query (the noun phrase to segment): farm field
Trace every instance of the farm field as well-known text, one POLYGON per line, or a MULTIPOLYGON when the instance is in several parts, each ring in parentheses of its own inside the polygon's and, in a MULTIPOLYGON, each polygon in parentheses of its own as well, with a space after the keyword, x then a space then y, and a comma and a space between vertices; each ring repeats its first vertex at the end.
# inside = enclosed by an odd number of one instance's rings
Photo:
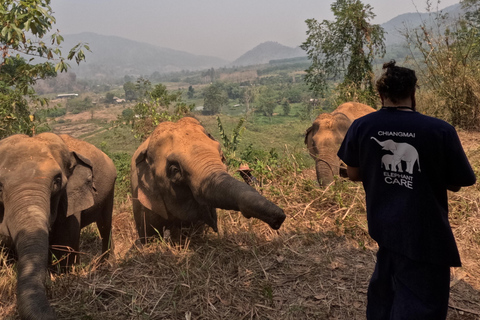
MULTIPOLYGON (((191 231, 175 242, 161 240, 142 246, 137 240, 129 195, 116 200, 113 222, 114 255, 105 263, 99 263, 101 245, 96 227, 92 225, 82 230, 81 261, 69 274, 52 274, 48 280, 47 295, 59 319, 343 319, 365 319, 367 285, 375 262, 376 245, 367 234, 364 193, 361 184, 339 179, 325 188, 320 188, 315 179, 314 162, 309 157, 303 143, 303 133, 312 121, 278 116, 263 124, 263 118, 247 120, 238 153, 251 143, 264 151, 274 147, 283 159, 275 166, 267 166, 261 177, 264 185, 257 188, 264 196, 284 209, 288 219, 277 232, 259 220, 247 219, 236 211, 218 210, 218 234, 209 229, 191 231)), ((452 269, 450 305, 448 319, 471 320, 480 319, 480 191, 478 184, 450 194, 451 220, 464 267, 452 269)), ((112 126, 110 122, 123 108, 117 106, 95 112, 93 121, 90 112, 63 116, 64 122, 51 125, 55 133, 69 133, 93 143, 109 153, 121 152, 132 154, 140 142, 133 139, 126 128, 112 126)), ((0 313, 4 319, 17 319, 15 289, 15 265, 3 252, 0 256, 0 313)), ((460 138, 477 175, 480 171, 480 133, 459 131, 460 138)), ((213 115, 197 117, 213 136, 219 139, 216 119, 213 115)), ((223 124, 228 134, 238 121, 238 117, 220 115, 223 124)), ((231 174, 236 176, 234 168, 229 168, 231 174)))

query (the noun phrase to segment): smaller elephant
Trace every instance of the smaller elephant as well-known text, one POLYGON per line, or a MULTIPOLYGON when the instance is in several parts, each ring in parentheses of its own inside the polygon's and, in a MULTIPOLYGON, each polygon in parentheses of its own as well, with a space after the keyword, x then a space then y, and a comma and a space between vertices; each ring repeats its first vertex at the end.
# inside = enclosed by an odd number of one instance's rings
POLYGON ((144 242, 150 237, 158 235, 163 236, 165 230, 176 229, 180 226, 206 224, 217 232, 217 217, 216 208, 239 211, 247 218, 254 217, 266 222, 274 229, 279 229, 286 217, 283 210, 262 196, 252 187, 228 174, 219 143, 205 131, 204 127, 195 118, 185 117, 176 122, 161 122, 150 136, 139 147, 132 157, 131 168, 131 178, 133 209, 136 226, 140 239, 144 242))
POLYGON ((54 256, 61 261, 61 265, 65 266, 73 262, 79 249, 80 229, 95 221, 101 233, 103 252, 107 252, 111 241, 111 222, 113 202, 114 183, 116 178, 116 169, 111 160, 97 148, 92 145, 65 135, 60 136, 47 132, 31 137, 19 134, 0 140, 0 235, 6 244, 10 244, 17 254, 17 305, 21 319, 55 319, 55 313, 48 301, 45 291, 45 281, 49 259, 49 246, 54 256), (69 248, 65 257, 62 248, 69 248), (68 255, 69 249, 74 251, 68 255))
POLYGON ((332 182, 335 175, 347 175, 341 168, 341 164, 340 160, 337 156, 337 152, 341 144, 348 129, 353 121, 358 118, 375 111, 370 106, 354 102, 348 102, 342 104, 330 113, 322 113, 316 118, 311 127, 307 129, 304 142, 307 146, 308 151, 311 157, 315 160, 317 179, 320 186, 325 186, 332 182))
POLYGON ((401 162, 399 162, 395 163, 394 155, 392 154, 385 154, 382 158, 381 162, 381 166, 383 167, 387 170, 395 172, 403 172, 401 162))
MULTIPOLYGON (((74 215, 81 228, 95 222, 99 231, 102 241, 102 252, 106 258, 113 250, 113 244, 111 235, 112 223, 112 215, 114 203, 114 188, 117 175, 116 168, 112 160, 103 152, 91 144, 81 140, 76 139, 66 134, 61 134, 60 136, 71 152, 75 152, 81 154, 89 159, 92 164, 93 186, 95 191, 93 199, 93 205, 84 210, 78 210, 74 215)), ((78 241, 75 239, 74 248, 78 248, 78 241)))
POLYGON ((380 141, 374 137, 371 137, 371 139, 375 140, 379 145, 383 147, 382 150, 387 150, 393 153, 392 167, 392 171, 395 171, 395 167, 401 167, 401 161, 404 161, 406 164, 406 172, 413 175, 413 170, 415 163, 417 163, 419 172, 421 171, 420 167, 419 156, 416 148, 411 145, 407 143, 398 143, 390 139, 384 141, 380 141))

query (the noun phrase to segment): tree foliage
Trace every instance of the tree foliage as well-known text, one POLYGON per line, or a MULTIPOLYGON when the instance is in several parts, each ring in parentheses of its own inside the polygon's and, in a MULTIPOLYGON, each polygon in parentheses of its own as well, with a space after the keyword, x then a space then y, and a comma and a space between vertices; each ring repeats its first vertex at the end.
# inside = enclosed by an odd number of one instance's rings
POLYGON ((70 68, 66 60, 74 59, 78 63, 85 59, 84 49, 89 50, 88 46, 80 43, 70 50, 66 58, 62 56, 60 45, 63 41, 63 37, 57 32, 52 34, 49 40, 46 39, 55 22, 50 5, 50 0, 1 0, 0 11, 0 52, 1 56, 0 69, 0 138, 16 133, 22 133, 31 134, 34 124, 31 116, 31 106, 44 105, 47 101, 38 97, 33 88, 37 80, 55 76, 58 71, 63 72, 70 68))
POLYGON ((337 88, 340 95, 346 100, 359 100, 370 104, 374 96, 372 62, 375 57, 385 55, 384 32, 381 26, 369 23, 375 16, 369 4, 364 4, 359 0, 337 0, 330 6, 335 17, 335 21, 324 20, 320 22, 315 19, 307 19, 306 23, 308 28, 306 41, 302 43, 301 48, 305 50, 312 64, 306 71, 305 80, 316 94, 323 97, 328 89, 328 81, 344 78, 337 88))
POLYGON ((204 111, 210 114, 215 114, 219 113, 222 107, 227 104, 228 100, 227 93, 223 89, 221 82, 215 82, 206 88, 204 92, 204 111))
POLYGON ((147 88, 142 94, 144 98, 134 106, 133 111, 122 113, 122 117, 121 121, 127 124, 131 123, 134 133, 136 138, 143 140, 150 135, 158 124, 164 121, 175 121, 187 115, 194 108, 194 104, 188 105, 182 100, 180 91, 176 92, 169 92, 164 84, 158 84, 152 87, 143 80, 138 82, 147 88))
POLYGON ((425 112, 444 119, 453 125, 467 129, 480 128, 480 56, 479 37, 480 33, 478 21, 478 1, 469 0, 463 4, 469 6, 471 14, 461 19, 452 20, 448 15, 432 11, 430 1, 428 9, 430 15, 417 29, 404 29, 404 34, 410 47, 414 64, 420 79, 422 91, 419 95, 424 101, 420 104, 425 112))
POLYGON ((257 99, 258 106, 257 111, 258 111, 264 114, 265 116, 272 117, 278 101, 278 98, 274 90, 269 86, 263 86, 260 90, 257 99))

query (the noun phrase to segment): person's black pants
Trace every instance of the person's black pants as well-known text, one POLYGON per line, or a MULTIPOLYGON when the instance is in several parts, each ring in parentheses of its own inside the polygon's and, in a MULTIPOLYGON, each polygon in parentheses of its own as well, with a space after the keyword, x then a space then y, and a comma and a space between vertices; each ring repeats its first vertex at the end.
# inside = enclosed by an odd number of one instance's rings
POLYGON ((449 293, 450 271, 449 267, 414 261, 404 256, 392 252, 387 249, 381 247, 377 253, 377 262, 368 289, 367 320, 408 320, 439 320, 446 319, 448 307, 449 293))

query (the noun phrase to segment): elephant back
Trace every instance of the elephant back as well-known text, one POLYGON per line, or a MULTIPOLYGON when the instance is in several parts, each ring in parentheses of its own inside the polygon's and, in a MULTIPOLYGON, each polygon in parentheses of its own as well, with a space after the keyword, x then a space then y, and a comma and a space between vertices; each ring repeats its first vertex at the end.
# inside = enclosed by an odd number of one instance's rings
POLYGON ((361 103, 355 102, 346 102, 337 107, 332 113, 342 113, 346 116, 352 121, 365 115, 375 111, 375 109, 367 105, 361 103))

